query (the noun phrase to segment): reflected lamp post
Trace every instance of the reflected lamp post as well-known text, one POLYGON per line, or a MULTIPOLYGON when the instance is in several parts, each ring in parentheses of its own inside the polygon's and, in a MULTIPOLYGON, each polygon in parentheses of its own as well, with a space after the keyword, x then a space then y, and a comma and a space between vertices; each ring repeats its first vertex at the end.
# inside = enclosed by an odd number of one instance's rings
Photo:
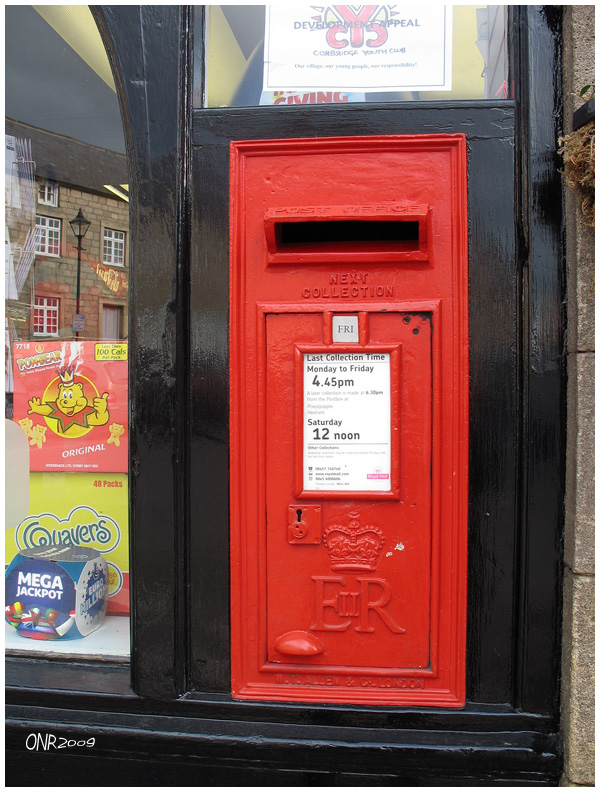
MULTIPOLYGON (((80 286, 81 264, 81 254, 82 250, 81 241, 87 232, 91 222, 84 217, 80 207, 78 213, 74 220, 68 221, 71 227, 74 235, 77 239, 78 262, 77 267, 76 307, 76 313, 79 318, 80 315, 80 286)), ((75 337, 78 338, 80 331, 75 331, 75 337)))

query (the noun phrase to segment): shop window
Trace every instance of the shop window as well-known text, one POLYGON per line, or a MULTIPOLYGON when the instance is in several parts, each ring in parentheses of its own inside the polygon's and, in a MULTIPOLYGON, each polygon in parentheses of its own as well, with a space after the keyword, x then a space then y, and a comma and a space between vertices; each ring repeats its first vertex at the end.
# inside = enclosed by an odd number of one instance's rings
POLYGON ((58 298, 48 297, 37 297, 36 295, 34 305, 34 335, 40 335, 57 336, 59 327, 59 311, 60 303, 58 298))
POLYGON ((42 182, 38 184, 38 204, 46 205, 56 207, 58 206, 58 185, 54 182, 48 181, 46 182, 42 182))
POLYGON ((108 228, 105 228, 103 239, 103 263, 112 266, 124 266, 125 262, 125 232, 108 228))
MULTIPOLYGON (((111 70, 98 29, 88 6, 12 6, 6 10, 6 199, 5 221, 6 273, 5 309, 6 321, 6 468, 19 471, 20 486, 6 487, 5 554, 7 566, 52 544, 85 550, 94 565, 94 580, 76 609, 57 589, 20 585, 6 591, 5 648, 12 655, 128 661, 129 655, 128 454, 129 450, 127 313, 128 273, 124 267, 129 205, 104 186, 113 183, 126 186, 128 175, 122 124, 111 70), (70 225, 81 213, 90 224, 70 225)), ((40 579, 41 570, 23 571, 23 580, 40 579)), ((74 565, 65 564, 64 575, 74 574, 74 565)))
POLYGON ((39 239, 35 253, 51 256, 60 256, 60 250, 61 222, 59 219, 38 215, 36 218, 36 229, 39 239))
POLYGON ((378 5, 367 6, 211 5, 197 7, 197 27, 204 19, 207 39, 204 80, 200 68, 201 52, 196 59, 194 102, 197 107, 262 106, 294 107, 318 104, 344 105, 365 102, 492 100, 508 98, 507 81, 507 6, 440 5, 435 7, 378 5))

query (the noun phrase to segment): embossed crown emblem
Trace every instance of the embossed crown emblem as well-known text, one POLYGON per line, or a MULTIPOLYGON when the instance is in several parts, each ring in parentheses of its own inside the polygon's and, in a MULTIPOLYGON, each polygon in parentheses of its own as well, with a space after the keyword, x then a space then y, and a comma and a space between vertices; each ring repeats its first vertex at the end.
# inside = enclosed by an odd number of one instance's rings
POLYGON ((375 571, 379 555, 385 543, 383 534, 378 527, 370 525, 360 525, 360 516, 356 511, 349 514, 350 520, 347 526, 334 524, 325 529, 325 544, 328 549, 331 561, 331 569, 338 570, 375 571))

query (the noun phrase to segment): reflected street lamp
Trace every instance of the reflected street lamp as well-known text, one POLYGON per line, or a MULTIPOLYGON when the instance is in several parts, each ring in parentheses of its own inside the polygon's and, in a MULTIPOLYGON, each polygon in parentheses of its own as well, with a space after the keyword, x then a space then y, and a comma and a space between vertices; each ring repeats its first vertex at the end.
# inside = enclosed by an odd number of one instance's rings
MULTIPOLYGON (((76 313, 79 318, 80 315, 80 282, 81 260, 81 251, 82 253, 81 241, 87 232, 91 222, 83 216, 81 208, 80 207, 77 216, 72 220, 69 223, 78 242, 77 246, 78 254, 77 277, 76 304, 76 313)), ((75 331, 75 337, 78 338, 80 331, 75 331)))

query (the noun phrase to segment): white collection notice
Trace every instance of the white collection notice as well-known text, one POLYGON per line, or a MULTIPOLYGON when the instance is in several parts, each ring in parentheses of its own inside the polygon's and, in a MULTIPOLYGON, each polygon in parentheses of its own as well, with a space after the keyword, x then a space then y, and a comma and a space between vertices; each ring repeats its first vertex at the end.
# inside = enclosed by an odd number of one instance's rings
POLYGON ((391 420, 390 353, 358 352, 321 352, 304 354, 303 485, 305 490, 350 491, 369 491, 388 492, 391 488, 391 420))

